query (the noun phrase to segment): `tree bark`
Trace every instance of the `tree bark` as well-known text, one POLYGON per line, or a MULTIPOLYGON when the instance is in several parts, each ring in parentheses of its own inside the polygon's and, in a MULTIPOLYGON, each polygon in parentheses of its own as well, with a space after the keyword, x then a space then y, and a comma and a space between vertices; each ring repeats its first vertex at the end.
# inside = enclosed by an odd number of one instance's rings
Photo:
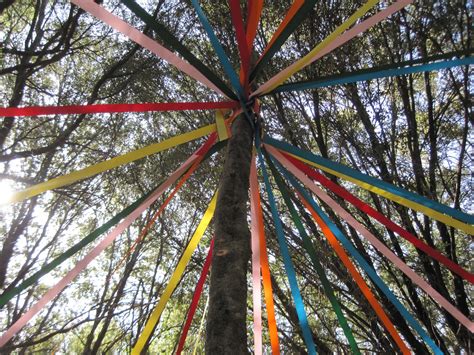
POLYGON ((223 174, 220 181, 219 192, 214 220, 215 230, 215 241, 210 282, 210 296, 206 335, 206 354, 247 354, 247 331, 246 327, 247 303, 247 281, 246 276, 250 253, 250 234, 247 221, 247 208, 250 168, 253 138, 253 131, 245 116, 240 115, 233 125, 232 136, 228 144, 223 174))

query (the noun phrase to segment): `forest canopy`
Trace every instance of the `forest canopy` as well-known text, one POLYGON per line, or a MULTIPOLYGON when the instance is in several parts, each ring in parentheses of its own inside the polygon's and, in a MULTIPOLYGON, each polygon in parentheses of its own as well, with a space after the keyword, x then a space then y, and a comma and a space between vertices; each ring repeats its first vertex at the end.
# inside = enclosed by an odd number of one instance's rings
MULTIPOLYGON (((292 75, 283 86, 243 103, 205 30, 195 4, 199 3, 235 73, 245 78, 242 52, 231 13, 237 1, 141 0, 100 1, 96 3, 172 52, 182 52, 163 38, 170 34, 209 70, 211 80, 228 98, 203 84, 72 3, 62 0, 2 0, 0 7, 0 107, 15 107, 154 103, 231 102, 234 107, 250 108, 263 135, 325 158, 467 214, 474 214, 473 175, 472 64, 312 87, 307 82, 325 82, 375 68, 390 69, 403 62, 464 58, 472 54, 472 3, 460 0, 418 1, 408 5, 292 75), (136 3, 149 15, 147 22, 133 10, 136 3)), ((104 238, 87 243, 56 267, 4 302, 5 296, 66 251, 168 179, 191 156, 208 142, 204 136, 15 203, 7 203, 15 192, 215 123, 216 114, 231 117, 231 107, 199 110, 62 114, 34 116, 4 115, 0 118, 0 329, 4 333, 104 238)), ((242 301, 246 309, 243 318, 244 349, 254 352, 252 273, 250 243, 251 203, 247 193, 250 170, 228 167, 231 148, 224 139, 208 152, 170 202, 164 193, 1 349, 0 353, 130 353, 160 299, 219 185, 222 199, 229 176, 243 173, 247 185, 238 186, 245 210, 234 220, 231 205, 218 201, 215 217, 248 238, 242 250, 236 247, 245 276, 242 301)), ((266 167, 271 178, 266 181, 261 161, 258 176, 279 346, 283 354, 306 353, 307 342, 293 299, 274 215, 277 208, 309 322, 310 336, 320 353, 347 353, 355 351, 327 293, 324 278, 330 285, 361 353, 396 353, 402 350, 328 241, 323 230, 287 178, 277 179, 278 163, 266 167), (276 196, 275 207, 268 197, 268 185, 276 196), (313 255, 307 253, 308 244, 302 234, 308 234, 313 255), (294 214, 301 216, 299 229, 294 214), (323 267, 318 271, 313 258, 323 267)), ((251 93, 316 47, 363 5, 364 1, 305 1, 297 24, 277 51, 258 62, 294 1, 265 1, 248 58, 249 73, 243 89, 251 93)), ((321 209, 380 277, 443 353, 471 353, 473 334, 387 258, 328 204, 320 203, 321 209)), ((318 170, 326 182, 342 187, 410 234, 472 274, 472 235, 370 191, 327 171, 318 170)), ((472 283, 328 189, 328 195, 469 320, 472 303, 472 283)), ((214 237, 219 254, 219 225, 210 223, 144 347, 151 354, 176 352, 188 310, 214 237)), ((430 348, 374 281, 358 269, 407 348, 416 353, 429 353, 430 348)), ((213 302, 206 280, 184 347, 185 353, 204 353, 213 302)), ((263 353, 271 353, 272 347, 268 323, 268 300, 262 288, 263 353)), ((235 147, 253 152, 239 126, 250 124, 243 113, 234 122, 235 147)), ((355 24, 362 22, 396 2, 377 1, 355 24)), ((244 25, 259 0, 239 1, 244 25)), ((251 145, 255 133, 247 127, 251 145)))

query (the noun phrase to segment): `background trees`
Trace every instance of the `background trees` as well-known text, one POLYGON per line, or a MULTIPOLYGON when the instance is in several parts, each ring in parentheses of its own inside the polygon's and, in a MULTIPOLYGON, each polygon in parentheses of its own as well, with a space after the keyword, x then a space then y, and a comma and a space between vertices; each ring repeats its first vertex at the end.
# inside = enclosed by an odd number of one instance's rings
MULTIPOLYGON (((295 144, 441 202, 472 212, 472 186, 470 167, 472 150, 470 69, 456 69, 360 83, 319 90, 271 95, 262 99, 262 112, 267 132, 295 144)), ((48 104, 197 101, 218 99, 212 93, 67 2, 42 0, 34 2, 20 0, 1 4, 1 35, 0 98, 2 106, 48 104)), ((141 245, 129 256, 126 251, 152 213, 148 213, 99 258, 15 339, 6 350, 83 352, 108 351, 127 351, 136 339, 216 187, 223 167, 222 153, 207 161, 193 176, 141 245)), ((200 142, 195 142, 2 209, 0 267, 0 288, 12 287, 167 176, 200 142)), ((184 112, 176 113, 116 114, 26 118, 3 117, 0 133, 2 190, 19 189, 209 123, 214 119, 212 112, 184 112)), ((455 0, 415 4, 297 74, 296 79, 307 79, 472 47, 472 16, 468 2, 455 0)), ((331 211, 327 211, 445 351, 469 350, 470 335, 416 288, 331 211)), ((304 220, 362 348, 378 352, 395 350, 391 340, 310 218, 304 220)), ((348 347, 315 273, 288 223, 287 232, 314 335, 321 349, 346 352, 348 347)), ((464 267, 470 262, 469 236, 343 182, 353 192, 464 267)), ((320 3, 261 74, 261 83, 310 50, 358 7, 360 2, 336 1, 320 3)), ((346 206, 362 223, 463 312, 469 315, 469 286, 398 237, 381 228, 363 214, 346 206)), ((191 6, 185 1, 143 3, 149 12, 154 14, 214 71, 225 77, 191 6)), ((212 232, 209 232, 164 314, 149 350, 169 352, 173 351, 212 232)), ((282 350, 293 353, 304 351, 273 231, 271 221, 267 227, 282 350)), ((12 323, 84 254, 80 254, 1 309, 2 329, 12 323)), ((239 61, 226 1, 201 2, 236 69, 239 61)), ((256 41, 256 52, 261 52, 290 5, 290 1, 276 1, 266 4, 256 41)), ((426 349, 381 295, 377 294, 410 346, 420 352, 426 349)), ((152 36, 142 23, 116 2, 102 4, 152 36)), ((204 296, 191 333, 196 336, 205 303, 204 296)), ((195 340, 191 335, 187 345, 191 347, 195 340)))

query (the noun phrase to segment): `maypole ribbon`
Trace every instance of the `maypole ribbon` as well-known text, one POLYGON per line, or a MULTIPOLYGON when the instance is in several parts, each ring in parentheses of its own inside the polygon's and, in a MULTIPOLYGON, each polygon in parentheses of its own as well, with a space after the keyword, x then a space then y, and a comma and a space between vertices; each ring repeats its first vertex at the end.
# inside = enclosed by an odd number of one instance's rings
POLYGON ((89 234, 77 243, 68 249, 50 262, 41 267, 37 272, 27 278, 19 285, 15 287, 7 287, 0 297, 0 308, 4 306, 9 301, 14 297, 36 282, 42 277, 60 265, 66 260, 71 257, 83 248, 95 240, 109 229, 118 223, 127 216, 141 204, 145 199, 149 197, 154 190, 151 190, 150 192, 144 195, 116 215, 112 218, 89 234))
POLYGON ((107 113, 138 112, 178 111, 191 110, 229 109, 237 108, 238 103, 233 101, 225 102, 193 102, 171 103, 146 103, 124 104, 103 104, 81 105, 49 106, 10 107, 0 107, 0 116, 14 116, 18 117, 23 116, 56 115, 107 113))
POLYGON ((91 0, 71 0, 71 2, 81 8, 110 26, 141 46, 147 49, 178 69, 185 73, 202 84, 222 95, 226 96, 221 90, 204 75, 193 66, 176 55, 152 39, 131 26, 120 18, 105 9, 91 0))
MULTIPOLYGON (((382 279, 378 276, 376 272, 361 255, 348 239, 344 235, 340 230, 314 201, 307 193, 305 196, 310 203, 312 207, 322 219, 336 237, 356 260, 362 268, 400 313, 406 321, 420 336, 436 355, 444 354, 442 352, 436 344, 429 336, 418 322, 409 312, 391 291, 382 279)), ((282 168, 282 172, 284 175, 290 182, 301 194, 304 191, 294 178, 290 175, 282 168)), ((294 173, 298 177, 304 179, 304 174, 295 169, 294 173)), ((311 189, 312 186, 306 186, 311 189)))
POLYGON ((469 234, 474 234, 474 216, 469 215, 453 208, 444 205, 438 202, 416 194, 395 186, 389 183, 370 176, 343 165, 300 149, 296 147, 269 137, 265 137, 264 142, 277 148, 287 152, 306 163, 348 181, 352 182, 365 189, 387 198, 400 204, 415 210, 421 212, 430 217, 451 226, 462 230, 469 234))
POLYGON ((199 4, 199 0, 191 0, 194 7, 198 16, 219 59, 222 65, 224 70, 229 78, 232 86, 238 93, 239 99, 243 99, 245 95, 242 87, 234 69, 223 48, 213 30, 207 18, 199 4))
POLYGON ((317 273, 323 287, 324 293, 329 300, 338 320, 338 322, 342 329, 348 341, 353 354, 361 354, 352 332, 346 319, 343 313, 339 302, 336 297, 332 286, 326 275, 324 269, 319 260, 312 242, 307 233, 295 207, 291 199, 288 189, 279 173, 268 156, 267 157, 267 161, 286 205, 289 211, 294 224, 298 230, 299 234, 303 241, 304 248, 308 254, 317 273))
POLYGON ((133 0, 119 0, 127 7, 138 17, 154 31, 154 32, 164 43, 177 52, 187 61, 204 75, 228 97, 233 99, 237 98, 234 93, 230 90, 225 82, 205 65, 177 38, 162 24, 159 22, 143 8, 133 0))
POLYGON ((302 332, 304 341, 306 345, 308 353, 311 355, 316 355, 316 348, 308 322, 307 316, 297 281, 295 272, 286 241, 282 224, 277 208, 275 199, 272 191, 268 174, 265 167, 265 163, 260 149, 257 144, 258 156, 262 172, 274 223, 278 241, 290 287, 291 292, 295 305, 295 307, 302 332))
POLYGON ((246 33, 246 40, 249 54, 251 55, 253 52, 253 43, 256 36, 258 25, 260 20, 263 7, 263 0, 248 0, 248 11, 246 33))
POLYGON ((467 57, 460 59, 449 59, 436 62, 412 66, 403 66, 403 62, 392 65, 393 69, 375 70, 378 68, 371 68, 371 71, 363 70, 351 73, 347 73, 326 78, 322 78, 318 80, 292 83, 281 85, 271 92, 272 93, 295 91, 320 88, 357 82, 389 77, 404 75, 423 72, 440 70, 465 65, 469 65, 474 63, 474 57, 467 57))
POLYGON ((380 22, 392 14, 411 3, 414 0, 401 0, 395 3, 354 27, 343 34, 342 33, 374 6, 378 3, 378 0, 370 0, 360 8, 347 20, 335 30, 311 51, 305 56, 276 75, 257 89, 251 96, 257 95, 270 92, 285 81, 294 74, 306 66, 345 43, 354 37, 380 22))
POLYGON ((324 235, 354 280, 381 322, 392 337, 402 353, 407 355, 412 353, 402 339, 389 318, 363 278, 357 270, 342 246, 328 227, 311 206, 307 200, 299 190, 297 192, 303 204, 308 210, 323 232, 324 235))
MULTIPOLYGON (((180 179, 172 191, 151 218, 135 240, 134 242, 116 265, 114 269, 114 272, 119 269, 120 266, 133 251, 138 244, 142 242, 153 225, 157 219, 161 214, 174 197, 175 195, 194 172, 199 166, 201 162, 213 153, 209 154, 210 150, 212 146, 215 142, 217 138, 216 133, 212 133, 209 137, 203 146, 196 152, 199 156, 193 163, 189 169, 186 172, 180 179)), ((215 152, 221 148, 217 147, 214 151, 215 152)))
POLYGON ((204 136, 216 131, 216 125, 212 124, 207 126, 170 138, 162 142, 153 144, 148 146, 125 154, 96 164, 74 172, 54 178, 45 182, 32 186, 24 190, 19 191, 13 194, 8 202, 11 203, 18 202, 23 200, 40 194, 46 191, 68 185, 80 180, 93 176, 97 174, 117 167, 137 160, 142 158, 165 150, 204 136))
MULTIPOLYGON (((265 55, 273 45, 280 36, 284 29, 288 30, 287 35, 289 37, 293 31, 289 31, 288 25, 290 22, 298 12, 298 11, 302 6, 305 2, 305 0, 294 0, 286 14, 284 18, 277 29, 272 36, 272 37, 266 46, 259 59, 258 58, 258 62, 262 61, 262 60, 265 55)), ((253 72, 251 76, 256 76, 253 72)))
POLYGON ((316 3, 316 0, 295 0, 288 11, 283 20, 272 37, 270 41, 264 50, 250 76, 250 81, 254 80, 259 73, 276 53, 277 53, 288 38, 296 29, 312 12, 313 7, 316 3))
POLYGON ((206 258, 199 278, 196 286, 190 306, 188 311, 186 320, 181 334, 176 352, 177 355, 180 355, 184 347, 188 332, 190 327, 202 293, 205 282, 211 266, 212 260, 212 255, 214 243, 214 237, 211 241, 207 257, 206 258))
POLYGON ((266 245, 264 225, 263 214, 262 210, 258 183, 255 156, 255 154, 252 159, 250 174, 250 193, 252 233, 252 241, 254 232, 258 234, 259 240, 260 258, 261 270, 267 314, 268 326, 272 351, 272 354, 276 355, 280 355, 279 341, 274 309, 273 294, 268 257, 266 245))
POLYGON ((262 320, 261 303, 260 260, 261 256, 260 235, 260 228, 257 213, 257 203, 253 194, 254 190, 258 192, 258 183, 256 180, 256 165, 255 154, 252 155, 250 178, 250 188, 251 192, 250 196, 251 218, 251 238, 252 260, 252 287, 253 303, 254 345, 254 354, 259 355, 263 354, 262 341, 262 320))
POLYGON ((228 127, 226 124, 223 113, 219 110, 217 110, 215 114, 217 133, 218 133, 219 141, 223 141, 228 139, 230 135, 229 134, 228 127))
POLYGON ((150 338, 155 328, 168 301, 178 284, 193 253, 203 236, 213 216, 217 199, 217 192, 216 192, 209 205, 184 252, 176 267, 176 268, 160 298, 158 303, 147 321, 143 330, 131 352, 132 355, 139 355, 150 338))
POLYGON ((245 32, 240 3, 240 0, 228 0, 231 12, 231 19, 234 26, 236 35, 237 43, 241 60, 241 69, 240 82, 245 91, 246 95, 248 90, 248 79, 250 67, 250 55, 249 48, 247 44, 246 31, 245 32))
POLYGON ((174 183, 198 157, 198 154, 194 154, 170 175, 168 179, 155 190, 150 197, 145 200, 140 206, 131 213, 117 226, 100 242, 61 279, 56 285, 51 288, 24 314, 0 337, 0 348, 4 345, 17 333, 48 303, 53 299, 83 270, 125 230, 131 225, 133 221, 137 218, 158 198, 162 195, 164 191, 174 183))
POLYGON ((351 226, 360 234, 364 236, 371 244, 409 278, 415 284, 422 289, 436 302, 470 331, 474 333, 474 324, 460 311, 407 265, 360 223, 346 211, 327 194, 323 191, 313 182, 281 155, 277 150, 273 148, 272 152, 277 159, 292 173, 300 179, 305 185, 351 226))
MULTIPOLYGON (((312 179, 317 181, 334 193, 338 195, 368 215, 372 217, 394 232, 398 234, 431 257, 444 265, 470 283, 474 283, 474 275, 457 264, 415 236, 380 213, 369 205, 362 201, 345 189, 290 155, 286 153, 282 153, 284 157, 300 170, 312 179)), ((268 149, 275 153, 274 148, 269 147, 268 149)))

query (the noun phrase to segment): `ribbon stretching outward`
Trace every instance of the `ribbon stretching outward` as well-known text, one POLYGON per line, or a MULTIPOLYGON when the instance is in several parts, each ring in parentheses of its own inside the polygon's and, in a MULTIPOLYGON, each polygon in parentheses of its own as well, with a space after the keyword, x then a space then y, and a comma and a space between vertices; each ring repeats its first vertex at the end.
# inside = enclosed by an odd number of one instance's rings
POLYGON ((175 270, 158 303, 147 322, 132 351, 132 355, 139 355, 150 338, 155 328, 168 301, 178 284, 193 253, 203 236, 213 216, 217 199, 217 192, 216 192, 209 205, 182 256, 177 265, 175 270))
MULTIPOLYGON (((263 215, 258 184, 256 167, 255 154, 252 159, 250 174, 250 192, 251 214, 252 251, 252 270, 254 278, 254 286, 257 273, 260 278, 260 270, 255 270, 253 265, 258 265, 258 261, 253 259, 255 255, 254 251, 258 246, 260 259, 261 271, 264 289, 264 293, 267 312, 268 324, 272 353, 275 355, 280 355, 278 334, 275 316, 272 286, 268 258, 266 246, 263 215), (254 242, 255 237, 259 237, 258 245, 256 241, 254 242)), ((262 340, 255 339, 255 347, 257 350, 257 342, 262 340)), ((256 292, 254 288, 254 298, 256 292)), ((258 282, 258 288, 261 286, 258 282)), ((256 303, 254 299, 254 307, 256 303)), ((262 338, 260 333, 259 338, 262 338)), ((258 297, 261 297, 259 293, 258 297)))
POLYGON ((281 194, 289 211, 294 224, 296 226, 301 238, 303 239, 303 247, 309 255, 313 265, 321 281, 325 295, 329 300, 338 320, 339 324, 343 330, 351 348, 353 354, 361 354, 353 335, 353 334, 342 311, 340 304, 335 295, 332 286, 329 281, 316 253, 316 251, 304 227, 296 209, 291 199, 288 189, 280 175, 267 155, 267 160, 281 194))
POLYGON ((279 153, 274 149, 272 149, 275 156, 280 162, 294 174, 322 200, 326 203, 341 217, 350 225, 363 236, 378 250, 417 285, 421 288, 449 313, 468 329, 474 333, 474 324, 463 314, 432 287, 428 283, 409 267, 398 257, 361 224, 323 191, 316 186, 313 182, 294 166, 279 153))
POLYGON ((229 0, 229 4, 231 12, 231 19, 235 29, 236 37, 241 60, 241 86, 244 87, 245 95, 247 95, 248 78, 249 74, 250 62, 250 54, 248 45, 241 11, 240 0, 229 0))
MULTIPOLYGON (((290 182, 305 198, 311 205, 312 207, 323 220, 326 225, 330 228, 332 232, 350 253, 357 260, 359 264, 373 281, 385 295, 405 319, 408 324, 413 328, 433 351, 437 355, 443 354, 442 352, 433 340, 432 340, 419 323, 408 311, 405 307, 390 290, 381 278, 377 274, 376 272, 360 254, 352 244, 314 201, 308 193, 301 188, 294 178, 283 169, 281 170, 285 176, 290 182)), ((294 172, 298 178, 302 177, 305 175, 295 170, 294 172)), ((337 208, 338 204, 335 204, 332 208, 337 208)))
POLYGON ((253 51, 253 44, 257 31, 258 24, 260 20, 261 15, 263 6, 263 0, 248 0, 248 14, 247 19, 246 38, 249 54, 251 55, 253 51))
POLYGON ((0 339, 0 347, 4 345, 18 332, 48 303, 53 299, 92 261, 106 248, 125 230, 131 225, 133 221, 137 218, 153 203, 162 195, 164 191, 170 187, 187 169, 199 156, 198 151, 171 174, 169 178, 154 191, 151 196, 144 201, 141 205, 130 214, 116 227, 79 262, 54 286, 47 291, 39 300, 4 333, 0 339))
POLYGON ((181 41, 177 38, 163 25, 157 21, 157 20, 138 4, 133 0, 120 0, 126 6, 137 16, 151 28, 158 37, 162 40, 164 44, 176 51, 186 60, 197 69, 214 84, 226 95, 230 98, 236 99, 235 95, 227 86, 222 79, 213 72, 198 59, 194 55, 188 48, 183 45, 181 41))
POLYGON ((108 221, 68 249, 63 253, 45 265, 39 270, 22 282, 19 286, 15 287, 9 286, 0 297, 0 309, 15 296, 36 282, 42 277, 61 264, 80 250, 95 240, 104 233, 111 227, 115 225, 137 208, 142 203, 150 196, 151 192, 140 198, 120 212, 108 221))
POLYGON ((462 230, 469 234, 474 234, 474 217, 463 212, 395 186, 391 184, 360 172, 343 165, 316 155, 272 138, 265 137, 264 142, 289 153, 308 164, 316 167, 327 172, 352 182, 365 189, 373 192, 390 199, 400 204, 425 214, 428 216, 451 226, 462 230))
MULTIPOLYGON (((365 213, 377 220, 389 229, 398 234, 418 248, 447 267, 453 272, 457 274, 470 283, 474 283, 474 275, 463 268, 424 242, 383 215, 367 204, 363 202, 346 190, 340 186, 287 153, 283 153, 284 157, 300 170, 304 172, 309 177, 317 181, 330 190, 346 200, 365 213)), ((278 152, 273 148, 268 146, 268 150, 272 152, 278 152)))
POLYGON ((134 242, 116 265, 114 271, 118 270, 121 265, 133 251, 138 244, 142 242, 155 222, 180 189, 199 166, 202 161, 214 153, 209 150, 213 149, 216 153, 222 146, 222 144, 213 145, 217 138, 216 133, 212 133, 204 145, 200 148, 198 152, 200 155, 186 172, 180 179, 172 191, 151 218, 135 240, 134 242))
MULTIPOLYGON (((289 283, 301 329, 303 334, 303 338, 309 354, 314 355, 316 354, 316 348, 311 331, 309 327, 307 316, 297 281, 296 275, 285 238, 282 223, 277 208, 275 199, 272 191, 268 174, 265 167, 265 163, 257 143, 258 156, 261 167, 267 193, 278 241, 289 283)), ((258 131, 256 136, 258 139, 258 131)))
POLYGON ((149 50, 161 58, 204 85, 218 93, 226 96, 219 88, 193 66, 176 55, 149 37, 145 35, 115 15, 105 9, 91 0, 71 0, 72 3, 80 7, 102 21, 143 47, 149 50))
POLYGON ((260 355, 263 353, 262 344, 262 325, 261 302, 260 264, 260 245, 259 241, 260 227, 257 215, 257 203, 252 193, 258 193, 258 183, 256 179, 255 155, 253 155, 251 164, 250 181, 251 186, 250 188, 251 192, 250 196, 251 200, 251 238, 252 260, 252 282, 253 304, 253 313, 254 317, 253 321, 254 325, 254 355, 260 355))
POLYGON ((250 76, 251 81, 255 79, 258 74, 278 51, 289 37, 295 30, 312 12, 313 7, 316 3, 316 0, 295 0, 288 11, 285 17, 273 35, 270 41, 263 52, 250 76))
POLYGON ((214 243, 214 239, 212 239, 207 256, 204 263, 203 268, 194 293, 191 304, 189 308, 187 316, 183 330, 181 334, 176 352, 177 355, 180 355, 184 347, 187 335, 193 319, 196 310, 201 296, 202 292, 212 261, 212 254, 214 243))
POLYGON ((128 163, 179 145, 201 137, 213 132, 216 130, 216 125, 212 124, 190 132, 170 138, 162 142, 154 144, 148 146, 125 154, 96 164, 69 174, 60 176, 42 183, 30 187, 24 190, 14 193, 9 202, 18 202, 23 200, 40 194, 46 191, 71 184, 75 182, 128 163))
POLYGON ((312 50, 311 52, 276 75, 257 89, 251 96, 256 96, 261 94, 270 92, 285 81, 294 74, 306 66, 347 42, 354 37, 383 20, 392 14, 411 3, 413 0, 401 0, 395 3, 373 16, 359 24, 343 34, 341 34, 368 11, 377 4, 378 0, 370 0, 360 8, 348 19, 312 50))
POLYGON ((382 323, 390 334, 403 354, 411 354, 411 352, 403 341, 389 318, 363 278, 357 270, 347 254, 332 232, 307 201, 301 192, 297 191, 304 205, 310 212, 313 217, 321 228, 326 238, 351 275, 365 297, 382 323))
POLYGON ((429 58, 425 58, 425 64, 409 66, 404 62, 391 65, 389 69, 373 68, 366 70, 338 75, 320 79, 315 81, 309 81, 286 84, 278 87, 270 93, 273 93, 313 89, 351 83, 394 76, 397 76, 422 72, 440 70, 474 63, 474 57, 465 57, 467 58, 446 60, 429 63, 429 58))
POLYGON ((111 113, 130 112, 170 111, 196 110, 223 109, 237 108, 238 102, 229 101, 227 102, 194 102, 172 103, 150 103, 128 104, 105 104, 83 105, 49 106, 12 107, 0 108, 0 116, 31 116, 48 115, 71 114, 111 113))
POLYGON ((242 99, 244 96, 244 92, 239 80, 234 69, 218 39, 215 34, 207 18, 199 4, 199 0, 192 0, 192 3, 200 20, 222 65, 224 70, 229 78, 232 86, 238 93, 239 99, 242 99))

